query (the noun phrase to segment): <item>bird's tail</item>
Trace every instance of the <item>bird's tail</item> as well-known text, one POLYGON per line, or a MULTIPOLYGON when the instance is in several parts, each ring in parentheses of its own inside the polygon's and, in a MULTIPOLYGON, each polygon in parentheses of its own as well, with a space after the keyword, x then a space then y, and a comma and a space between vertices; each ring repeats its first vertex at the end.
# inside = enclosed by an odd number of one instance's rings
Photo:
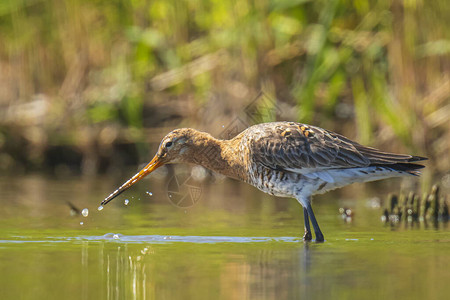
MULTIPOLYGON (((422 165, 413 163, 396 163, 392 164, 385 164, 373 165, 371 166, 375 166, 393 170, 394 171, 396 171, 400 173, 407 173, 411 175, 418 176, 422 173, 419 170, 424 168, 426 166, 422 165)), ((419 159, 422 160, 424 159, 419 159)))

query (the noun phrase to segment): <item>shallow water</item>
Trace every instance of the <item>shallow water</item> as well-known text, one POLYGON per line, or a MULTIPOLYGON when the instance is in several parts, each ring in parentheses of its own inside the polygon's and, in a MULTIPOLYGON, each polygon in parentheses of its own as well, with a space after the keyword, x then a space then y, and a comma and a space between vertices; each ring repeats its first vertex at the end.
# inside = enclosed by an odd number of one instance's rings
POLYGON ((412 228, 408 226, 386 226, 380 222, 381 208, 373 208, 367 200, 377 195, 385 196, 385 190, 378 187, 373 191, 359 186, 345 190, 343 194, 328 194, 315 200, 314 209, 326 239, 325 243, 306 243, 301 240, 303 221, 300 206, 294 200, 273 198, 245 185, 230 181, 225 181, 201 187, 201 197, 189 205, 174 205, 173 197, 181 204, 183 192, 178 195, 167 191, 168 185, 156 178, 144 182, 98 211, 99 202, 120 183, 109 180, 91 179, 55 180, 34 176, 15 179, 0 178, 0 299, 275 299, 351 299, 445 299, 450 292, 450 231, 444 223, 436 227, 419 224, 412 228), (345 223, 338 213, 339 206, 353 208, 354 217, 351 223, 345 223), (80 211, 86 207, 90 211, 86 218, 80 214, 72 216, 68 201, 80 211))

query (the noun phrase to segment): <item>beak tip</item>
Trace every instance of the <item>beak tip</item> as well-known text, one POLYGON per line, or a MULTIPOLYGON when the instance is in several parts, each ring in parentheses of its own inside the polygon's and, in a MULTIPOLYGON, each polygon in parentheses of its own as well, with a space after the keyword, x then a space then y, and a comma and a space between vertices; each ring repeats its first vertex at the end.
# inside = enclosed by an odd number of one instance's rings
POLYGON ((155 169, 162 165, 163 164, 157 161, 158 156, 155 156, 149 164, 142 170, 127 181, 121 186, 102 201, 101 204, 102 206, 105 205, 115 198, 130 187, 140 180, 155 169))
POLYGON ((102 201, 100 205, 102 205, 102 206, 107 204, 114 198, 110 197, 105 198, 103 201, 102 201))

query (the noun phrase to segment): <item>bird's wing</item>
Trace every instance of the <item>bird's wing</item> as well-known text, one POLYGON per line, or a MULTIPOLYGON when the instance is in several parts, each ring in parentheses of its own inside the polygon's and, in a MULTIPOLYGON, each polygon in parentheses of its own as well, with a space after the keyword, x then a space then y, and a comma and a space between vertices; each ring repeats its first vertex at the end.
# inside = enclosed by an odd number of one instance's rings
POLYGON ((253 162, 262 164, 272 169, 293 171, 304 174, 317 171, 338 168, 344 168, 365 167, 370 165, 385 164, 390 164, 422 160, 425 158, 406 155, 394 154, 380 151, 376 149, 363 146, 343 136, 321 128, 304 124, 291 122, 281 122, 277 123, 272 123, 272 126, 262 126, 256 129, 257 132, 254 137, 250 142, 250 154, 253 162))

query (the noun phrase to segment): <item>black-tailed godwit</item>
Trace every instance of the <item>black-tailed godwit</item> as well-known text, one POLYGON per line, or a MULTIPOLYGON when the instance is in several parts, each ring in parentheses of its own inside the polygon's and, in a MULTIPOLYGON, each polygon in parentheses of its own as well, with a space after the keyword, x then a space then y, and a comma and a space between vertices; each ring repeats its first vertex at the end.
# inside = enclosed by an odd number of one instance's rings
POLYGON ((413 163, 427 159, 423 157, 389 153, 361 145, 339 134, 318 127, 292 122, 273 122, 251 126, 230 140, 219 140, 207 133, 188 128, 174 130, 163 138, 156 154, 149 164, 107 197, 101 204, 104 205, 160 166, 170 163, 190 163, 197 164, 229 177, 246 182, 269 194, 282 197, 293 197, 303 206, 305 230, 303 240, 311 240, 310 219, 315 232, 316 241, 324 241, 324 237, 320 229, 311 205, 311 197, 356 182, 365 182, 400 176, 419 175, 423 165, 413 163))

